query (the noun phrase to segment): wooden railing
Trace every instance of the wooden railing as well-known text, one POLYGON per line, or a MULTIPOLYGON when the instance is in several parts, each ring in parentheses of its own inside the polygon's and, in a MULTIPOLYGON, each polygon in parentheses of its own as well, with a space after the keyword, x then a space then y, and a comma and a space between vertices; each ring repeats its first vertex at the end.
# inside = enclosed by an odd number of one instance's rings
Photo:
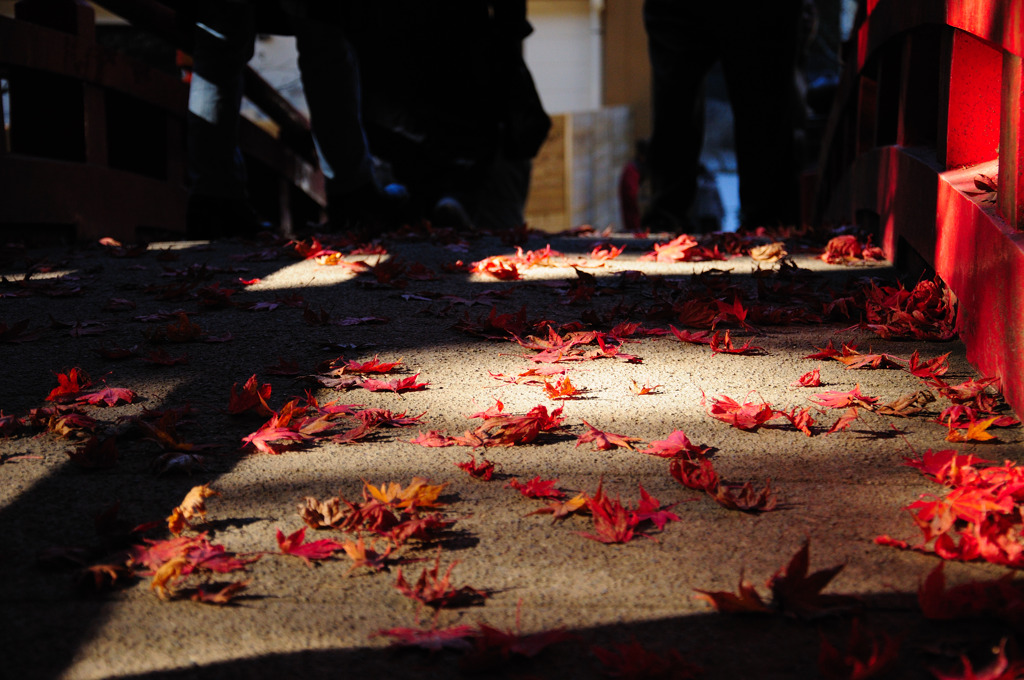
MULTIPOLYGON (((20 0, 14 19, 0 17, 0 77, 9 82, 9 135, 0 136, 0 228, 7 237, 51 231, 70 239, 85 240, 108 236, 129 241, 184 234, 186 189, 185 132, 188 86, 181 78, 97 44, 94 11, 81 0, 20 0)), ((239 143, 248 160, 254 199, 263 216, 280 224, 286 233, 297 220, 317 219, 324 201, 323 179, 319 172, 307 119, 250 68, 245 77, 245 95, 271 120, 271 131, 243 120, 239 143)), ((95 3, 188 53, 192 33, 180 24, 173 11, 155 0, 99 0, 95 3)))
POLYGON ((1017 0, 867 0, 865 17, 850 42, 840 89, 830 119, 819 164, 818 217, 825 222, 857 222, 878 228, 886 254, 899 264, 921 263, 937 272, 959 298, 958 330, 968 349, 968 358, 983 374, 1001 377, 1005 397, 1019 413, 1024 412, 1024 374, 1020 359, 1024 350, 1024 40, 1024 5, 1017 0))

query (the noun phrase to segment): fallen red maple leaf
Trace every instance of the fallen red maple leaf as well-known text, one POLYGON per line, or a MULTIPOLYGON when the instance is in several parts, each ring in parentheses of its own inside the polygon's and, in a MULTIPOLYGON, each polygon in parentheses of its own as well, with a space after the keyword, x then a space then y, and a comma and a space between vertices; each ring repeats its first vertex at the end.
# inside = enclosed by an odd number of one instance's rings
POLYGON ((527 516, 537 514, 551 514, 554 521, 564 518, 586 507, 587 501, 587 497, 585 493, 581 492, 572 498, 564 501, 560 500, 553 500, 550 504, 528 514, 527 516))
POLYGON ((930 380, 945 375, 949 368, 948 363, 949 352, 923 362, 920 361, 919 352, 915 350, 909 360, 906 370, 913 375, 926 380, 930 380))
POLYGON ((472 477, 485 481, 490 481, 493 476, 495 467, 493 462, 483 458, 478 464, 474 455, 470 453, 470 461, 456 463, 456 466, 465 471, 472 477))
POLYGON ((470 640, 476 636, 476 629, 472 626, 464 624, 441 629, 434 628, 428 629, 418 629, 398 627, 376 631, 370 637, 381 636, 391 638, 393 645, 415 647, 434 652, 446 649, 451 649, 465 651, 473 648, 470 640))
POLYGON ((721 395, 713 400, 709 409, 706 405, 706 397, 702 391, 701 405, 705 406, 707 414, 712 417, 742 430, 753 431, 769 420, 777 417, 777 413, 766 401, 759 404, 748 402, 742 404, 727 396, 721 395))
POLYGON ((409 584, 405 579, 401 569, 399 567, 394 587, 407 597, 427 606, 437 609, 448 607, 462 607, 482 604, 489 595, 488 593, 465 585, 457 589, 450 584, 450 574, 458 562, 452 562, 443 575, 439 575, 440 549, 433 567, 424 569, 415 584, 409 584))
POLYGON ((834 409, 847 408, 851 406, 861 406, 870 409, 878 401, 877 397, 866 396, 860 392, 859 383, 851 390, 846 392, 830 391, 813 395, 812 400, 821 407, 834 409))
POLYGON ((969 582, 950 587, 946 586, 943 562, 939 562, 929 573, 918 588, 918 602, 923 615, 929 619, 941 620, 995 618, 1012 623, 1019 620, 1021 610, 1024 606, 1024 583, 1014 578, 1014 572, 1010 572, 997 579, 969 582))
POLYGON ((94 392, 80 395, 75 399, 76 403, 94 405, 98 406, 103 405, 111 407, 116 405, 132 403, 136 396, 132 390, 125 388, 107 388, 94 392))
POLYGON ((206 604, 222 605, 229 604, 235 599, 240 592, 246 589, 251 582, 251 578, 241 581, 233 582, 225 584, 219 583, 210 583, 199 585, 190 597, 191 601, 200 602, 206 604))
POLYGON ((814 436, 811 427, 816 423, 811 416, 809 408, 800 409, 794 407, 789 411, 777 411, 776 413, 785 418, 798 430, 808 436, 814 436))
POLYGON ((1014 680, 1024 674, 1024 660, 1015 659, 1011 662, 1006 655, 1006 639, 1000 642, 997 656, 988 667, 977 672, 976 673, 969 657, 965 654, 961 654, 961 662, 963 666, 963 673, 950 674, 931 668, 932 675, 938 680, 1014 680))
POLYGON ((274 445, 275 442, 287 442, 291 444, 296 444, 309 440, 310 436, 298 431, 291 422, 291 418, 276 413, 256 431, 242 439, 243 445, 251 445, 261 452, 269 454, 280 454, 287 445, 274 445))
POLYGON ((392 362, 381 362, 377 354, 371 360, 361 363, 351 360, 344 363, 344 368, 347 373, 389 373, 402 363, 402 358, 392 362))
POLYGON ((600 450, 608 450, 616 448, 625 448, 635 450, 631 442, 641 441, 639 438, 626 436, 598 430, 583 419, 582 423, 590 429, 577 437, 576 448, 585 443, 593 443, 595 449, 600 450))
POLYGON ((724 613, 766 613, 771 611, 770 607, 761 597, 753 585, 745 580, 741 573, 737 594, 726 591, 711 591, 699 589, 693 589, 698 593, 697 598, 705 600, 717 611, 724 613))
POLYGON ((257 383, 256 376, 254 373, 244 384, 240 391, 236 382, 232 385, 228 408, 228 414, 239 414, 251 409, 264 416, 270 416, 274 413, 266 401, 270 396, 273 387, 268 383, 261 385, 257 383))
POLYGON ((417 380, 419 373, 405 378, 388 381, 383 381, 370 378, 365 379, 358 385, 362 388, 372 392, 383 391, 391 391, 397 393, 425 390, 429 382, 418 383, 417 380))
POLYGON ((856 406, 852 406, 845 411, 833 424, 826 433, 830 435, 847 429, 851 426, 853 422, 859 419, 859 413, 856 406))
POLYGON ((883 633, 876 635, 865 630, 859 619, 855 618, 852 623, 845 651, 841 651, 822 636, 818 660, 818 668, 824 680, 861 680, 877 676, 884 676, 892 667, 899 657, 900 640, 883 633))
POLYGON ((694 344, 701 344, 710 345, 712 341, 712 334, 708 331, 702 331, 692 332, 678 329, 670 325, 670 330, 675 337, 682 342, 694 344))
POLYGON ((777 505, 777 498, 771 488, 771 480, 768 479, 764 488, 759 491, 755 490, 751 482, 746 482, 741 486, 730 483, 720 483, 713 489, 705 489, 709 496, 725 508, 747 512, 765 512, 773 510, 777 505))
POLYGON ((66 401, 79 395, 82 390, 90 386, 91 382, 87 375, 79 368, 76 367, 71 369, 66 373, 57 374, 58 383, 58 387, 52 389, 46 398, 47 401, 66 401))
POLYGON ((641 453, 666 458, 686 458, 701 457, 711 452, 711 447, 694 445, 682 430, 674 430, 666 439, 662 440, 651 441, 646 449, 642 450, 641 453))
POLYGON ((311 560, 321 560, 328 559, 336 552, 345 550, 345 545, 332 539, 321 539, 305 543, 306 526, 300 528, 286 537, 281 530, 277 529, 276 538, 281 554, 299 557, 305 562, 307 566, 312 567, 311 560))
POLYGON ((456 443, 453 439, 443 434, 437 430, 431 430, 425 433, 421 432, 409 442, 427 447, 446 447, 455 445, 456 443))
POLYGON ((543 388, 545 393, 550 399, 557 400, 573 399, 587 391, 579 388, 572 384, 570 378, 566 375, 552 384, 545 380, 543 388))
POLYGON ((851 596, 833 595, 824 595, 820 593, 845 566, 842 564, 808 574, 809 562, 809 541, 805 541, 786 565, 778 570, 769 580, 767 585, 772 592, 772 605, 782 613, 805 618, 811 618, 841 609, 847 610, 857 603, 857 599, 851 596))
POLYGON ((791 386, 816 387, 821 386, 820 371, 817 367, 811 371, 806 373, 791 384, 791 386))
POLYGON ((684 486, 691 489, 713 493, 718 489, 720 481, 711 461, 701 456, 692 459, 686 458, 677 458, 672 460, 669 467, 671 475, 684 486))
POLYGON ((749 341, 742 346, 736 348, 733 344, 730 337, 730 333, 727 329, 722 337, 716 330, 709 344, 713 353, 718 354, 722 353, 740 355, 763 355, 768 353, 765 348, 751 345, 749 341))
POLYGON ((565 493, 555 487, 559 479, 542 480, 539 475, 525 483, 519 482, 518 478, 513 478, 506 483, 506 487, 514 489, 518 491, 523 495, 529 498, 543 498, 560 499, 564 497, 565 493))

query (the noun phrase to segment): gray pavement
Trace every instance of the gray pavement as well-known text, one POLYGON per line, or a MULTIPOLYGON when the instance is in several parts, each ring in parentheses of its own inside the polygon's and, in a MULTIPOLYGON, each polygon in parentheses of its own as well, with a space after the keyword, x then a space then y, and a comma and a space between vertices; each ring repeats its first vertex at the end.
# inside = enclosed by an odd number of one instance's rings
MULTIPOLYGON (((617 235, 626 252, 603 264, 587 256, 599 239, 533 235, 524 248, 560 250, 550 266, 525 269, 517 282, 446 270, 443 266, 516 251, 493 236, 446 246, 440 238, 385 241, 391 260, 427 265, 436 278, 406 277, 400 288, 349 268, 288 257, 270 243, 156 243, 134 258, 100 246, 3 251, 0 321, 9 328, 27 318, 28 330, 1 343, 0 415, 23 417, 44 405, 60 374, 78 366, 98 385, 129 388, 139 396, 131 404, 80 409, 99 421, 98 433, 116 437, 118 461, 107 469, 87 470, 68 461, 76 442, 33 427, 0 439, 0 594, 2 678, 293 678, 604 677, 609 673, 593 650, 632 642, 673 661, 664 675, 642 675, 639 656, 626 664, 642 677, 783 678, 842 677, 818 669, 822 638, 845 650, 854 620, 874 635, 901 640, 891 677, 928 679, 930 667, 956 671, 962 652, 984 664, 992 646, 1018 630, 986 616, 969 624, 925 620, 915 594, 938 557, 874 544, 881 533, 916 543, 921 536, 905 507, 923 495, 943 491, 903 462, 917 452, 950 449, 1018 463, 1024 452, 1020 428, 999 429, 997 441, 950 444, 934 418, 947 403, 941 399, 913 418, 886 417, 865 410, 847 431, 823 434, 841 412, 813 413, 821 425, 808 437, 778 419, 749 432, 710 418, 700 399, 724 396, 783 409, 811 407, 814 393, 859 389, 887 403, 922 386, 903 370, 849 370, 838 362, 802 358, 831 341, 906 359, 916 350, 925 359, 950 352, 948 382, 977 378, 960 343, 886 340, 855 326, 856 320, 774 326, 757 323, 758 334, 726 322, 735 343, 763 346, 763 355, 729 355, 664 335, 621 345, 637 362, 608 358, 558 364, 584 392, 576 399, 553 401, 538 384, 508 384, 491 375, 515 376, 536 365, 517 343, 480 339, 456 328, 481 322, 491 310, 563 323, 596 321, 599 331, 629 319, 657 329, 681 323, 652 313, 673 289, 721 283, 722 300, 774 281, 837 291, 863 277, 896 278, 887 263, 827 265, 808 254, 794 255, 795 279, 759 279, 755 274, 773 267, 742 256, 718 262, 659 263, 640 260, 653 243, 617 235), (191 602, 198 576, 180 580, 176 597, 162 601, 141 569, 108 591, 81 587, 81 566, 116 561, 119 534, 146 521, 162 523, 144 536, 167 539, 163 521, 194 485, 208 484, 220 494, 207 500, 208 516, 189 531, 240 555, 278 550, 275 534, 303 527, 298 509, 306 497, 360 500, 364 482, 408 484, 416 475, 445 485, 439 512, 456 523, 437 540, 407 544, 387 570, 355 569, 343 551, 310 567, 294 556, 264 554, 243 571, 212 580, 251 582, 228 606, 191 602), (310 390, 317 399, 423 416, 416 426, 380 430, 363 442, 342 444, 322 438, 275 456, 241 448, 242 438, 259 429, 266 416, 227 413, 231 388, 252 376, 273 386, 268 403, 274 409, 310 390), (714 448, 710 459, 722 479, 762 487, 769 477, 779 505, 767 513, 730 510, 673 479, 667 460, 622 447, 604 451, 576 442, 585 424, 636 439, 636 450, 682 429, 693 443, 714 448), (769 601, 767 582, 806 542, 812 571, 845 564, 824 592, 856 597, 856 604, 815 616, 716 613, 694 590, 733 591, 744 577, 769 601), (537 477, 554 480, 569 496, 598 489, 635 506, 641 486, 680 518, 625 544, 606 545, 579 535, 595 531, 590 517, 528 514, 546 505, 506 486, 537 477), (457 436, 481 423, 469 417, 498 401, 509 415, 562 407, 563 428, 527 444, 474 451, 497 465, 492 481, 474 480, 454 464, 468 460, 469 447, 430 448, 409 443, 421 431, 457 436), (435 652, 392 646, 381 630, 484 625, 551 643, 532 657, 528 646, 435 652), (375 356, 403 362, 391 379, 417 375, 427 388, 408 392, 333 391, 304 378, 332 359, 367 361, 375 356), (438 557, 456 589, 466 584, 489 595, 475 606, 430 611, 395 588, 398 568, 411 582, 438 557), (177 430, 202 458, 191 470, 159 471, 162 448, 133 424, 132 416, 190 405, 177 430), (181 309, 215 342, 156 343, 171 321, 140 318, 181 309), (94 517, 116 501, 124 527, 98 535, 94 517), (166 367, 138 357, 159 348, 188 362, 166 367), (209 290, 203 305, 197 291, 213 284, 241 289, 222 304, 209 290), (818 366, 821 387, 793 387, 795 379, 818 366), (283 359, 297 363, 299 375, 276 375, 267 370, 283 359), (582 280, 573 265, 596 278, 591 291, 566 292, 582 280), (100 351, 136 348, 136 355, 114 362, 100 351), (630 382, 660 386, 647 396, 631 393, 630 382), (32 267, 32 287, 18 283, 32 267)), ((1008 569, 983 562, 948 562, 944 571, 951 584, 998 577, 1008 569)), ((341 531, 308 529, 307 540, 352 538, 341 531)), ((375 264, 383 255, 346 257, 375 264)))

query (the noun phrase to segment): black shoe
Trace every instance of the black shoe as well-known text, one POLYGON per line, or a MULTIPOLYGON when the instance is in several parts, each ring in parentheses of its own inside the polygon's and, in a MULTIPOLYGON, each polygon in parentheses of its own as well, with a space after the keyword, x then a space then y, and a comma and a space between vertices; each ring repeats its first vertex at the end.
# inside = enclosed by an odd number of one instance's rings
POLYGON ((252 237, 261 231, 270 229, 271 225, 261 219, 245 199, 226 198, 212 195, 193 195, 189 197, 186 212, 186 236, 191 239, 214 239, 228 237, 252 237))

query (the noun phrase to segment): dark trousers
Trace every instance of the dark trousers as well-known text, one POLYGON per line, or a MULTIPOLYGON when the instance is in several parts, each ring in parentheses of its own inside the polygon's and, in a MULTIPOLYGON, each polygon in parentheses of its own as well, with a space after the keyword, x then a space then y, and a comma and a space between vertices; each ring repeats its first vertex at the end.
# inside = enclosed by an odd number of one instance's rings
MULTIPOLYGON (((237 137, 244 67, 253 54, 256 31, 256 7, 248 0, 203 0, 198 5, 195 40, 193 78, 189 96, 189 162, 193 193, 237 199, 245 199, 245 172, 237 146, 237 137)), ((339 23, 308 16, 305 1, 279 2, 288 25, 272 31, 296 35, 302 83, 309 107, 314 139, 322 171, 327 181, 328 196, 345 194, 369 182, 372 176, 372 166, 362 122, 358 71, 353 51, 339 23)))
POLYGON ((696 194, 701 149, 704 135, 705 79, 714 63, 721 61, 734 118, 734 128, 743 226, 797 223, 799 216, 798 151, 794 136, 797 122, 794 91, 800 9, 800 0, 718 0, 714 2, 692 2, 688 0, 645 0, 644 11, 653 79, 653 126, 649 158, 652 192, 649 220, 663 220, 683 231, 690 229, 688 215, 696 194))

